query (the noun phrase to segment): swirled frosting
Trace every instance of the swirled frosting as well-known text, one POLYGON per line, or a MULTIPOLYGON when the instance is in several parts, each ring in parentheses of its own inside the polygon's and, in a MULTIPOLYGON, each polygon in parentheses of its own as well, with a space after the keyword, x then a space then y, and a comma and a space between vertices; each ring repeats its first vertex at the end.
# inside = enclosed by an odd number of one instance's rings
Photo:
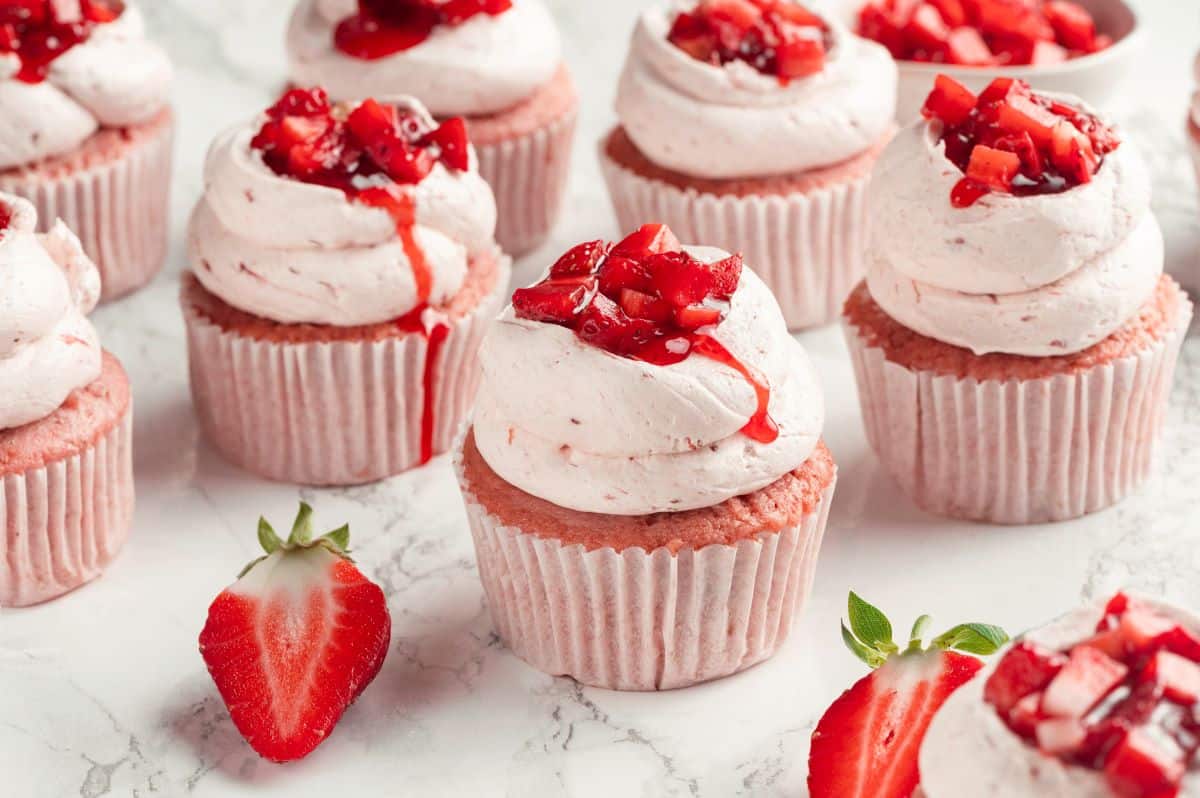
POLYGON ((868 285, 874 299, 893 318, 923 335, 982 354, 998 352, 1033 357, 1063 355, 1085 350, 1123 326, 1151 296, 1163 269, 1163 236, 1150 208, 1150 183, 1146 167, 1135 146, 1127 140, 1107 156, 1092 181, 1059 194, 1028 196, 989 194, 970 208, 953 208, 949 195, 963 173, 945 157, 938 122, 921 122, 901 132, 886 150, 874 174, 871 204, 873 235, 868 261, 868 285))
MULTIPOLYGON (((349 326, 377 323, 401 317, 421 305, 414 266, 391 214, 356 201, 339 190, 275 174, 251 143, 263 117, 218 136, 209 152, 205 168, 205 191, 192 216, 189 233, 190 258, 197 277, 206 289, 238 309, 282 323, 308 323, 349 326)), ((462 287, 472 255, 491 251, 497 211, 491 190, 479 175, 477 157, 472 149, 468 171, 453 171, 440 164, 417 185, 394 185, 396 193, 412 198, 416 216, 410 231, 433 280, 427 302, 437 306, 454 296, 462 287)), ((407 108, 435 127, 424 106, 410 99, 392 99, 387 102, 407 108)))
POLYGON ((21 62, 16 54, 0 54, 0 107, 5 110, 0 119, 0 170, 16 167, 74 150, 101 127, 117 127, 141 124, 152 120, 168 104, 172 68, 165 51, 145 38, 144 20, 138 9, 130 4, 116 20, 96 26, 89 37, 53 60, 46 80, 31 84, 16 78, 21 62))
POLYGON ((82 250, 79 240, 59 220, 47 234, 36 234, 37 212, 29 202, 13 196, 0 194, 0 203, 9 213, 8 223, 0 232, 0 397, 0 430, 18 427, 42 419, 57 410, 71 393, 100 377, 101 351, 96 331, 85 315, 95 307, 100 295, 100 274, 82 250))
MULTIPOLYGON (((950 697, 934 718, 923 741, 919 756, 920 784, 926 798, 958 798, 967 794, 975 798, 1117 798, 1100 771, 1081 767, 1047 755, 1014 734, 984 697, 984 687, 1005 652, 1001 652, 994 657, 988 667, 950 697)), ((1022 637, 1049 650, 1065 649, 1091 636, 1104 613, 1103 604, 1080 608, 1022 637)), ((1141 596, 1143 602, 1192 631, 1200 633, 1200 617, 1173 605, 1141 596)), ((1190 770, 1184 780, 1178 798, 1200 798, 1200 777, 1190 770)))
POLYGON ((717 179, 753 177, 791 173, 835 164, 864 152, 882 138, 891 127, 895 109, 897 70, 887 50, 855 36, 835 20, 828 20, 833 44, 821 73, 784 83, 738 60, 719 66, 699 61, 668 41, 667 36, 677 9, 660 5, 644 12, 639 19, 618 88, 616 111, 627 134, 646 157, 663 168, 702 178, 717 179))
POLYGON ((294 12, 288 31, 287 46, 291 79, 299 85, 323 85, 334 99, 351 99, 392 94, 406 94, 418 97, 439 117, 457 115, 477 116, 495 113, 518 104, 552 79, 561 62, 561 45, 554 21, 541 0, 514 0, 512 8, 495 16, 482 14, 456 26, 439 26, 426 41, 406 50, 375 60, 357 59, 335 49, 333 31, 338 23, 355 12, 354 0, 301 0, 294 12))
MULTIPOLYGON (((782 315, 769 289, 748 269, 744 269, 727 318, 711 334, 745 365, 763 375, 771 390, 769 409, 781 432, 773 443, 758 443, 741 432, 758 408, 754 389, 738 371, 696 354, 668 367, 617 356, 583 341, 565 327, 520 319, 508 307, 486 338, 481 353, 483 380, 477 401, 474 433, 478 449, 495 473, 523 491, 568 509, 617 515, 632 515, 697 509, 761 489, 805 462, 818 442, 824 419, 823 395, 805 350, 789 336, 782 315)), ((687 252, 709 264, 729 256, 719 249, 690 247, 687 252)))

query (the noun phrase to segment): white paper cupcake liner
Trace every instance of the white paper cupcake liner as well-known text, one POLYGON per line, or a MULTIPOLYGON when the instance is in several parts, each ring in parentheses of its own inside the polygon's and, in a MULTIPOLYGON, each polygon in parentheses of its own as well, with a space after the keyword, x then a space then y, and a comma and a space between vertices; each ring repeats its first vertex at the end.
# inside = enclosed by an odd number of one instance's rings
POLYGON ((516 655, 544 673, 569 676, 584 684, 608 689, 645 691, 680 688, 734 674, 766 660, 781 647, 810 592, 836 481, 830 484, 817 507, 798 525, 736 543, 681 550, 629 548, 619 553, 610 548, 589 551, 579 544, 567 545, 504 525, 476 500, 463 477, 460 457, 455 459, 476 549, 480 575, 494 622, 502 639, 516 655))
POLYGON ((69 592, 99 576, 125 543, 133 521, 134 489, 132 454, 132 404, 121 422, 89 448, 73 456, 38 468, 0 478, 0 527, 6 534, 0 550, 0 607, 22 607, 44 602, 69 592))
MULTIPOLYGON (((422 439, 426 392, 425 378, 430 339, 418 332, 378 341, 343 341, 292 343, 257 340, 211 323, 185 301, 192 392, 197 415, 206 437, 233 463, 272 480, 309 485, 349 485, 373 482, 423 464, 422 439)), ((479 379, 477 355, 484 334, 506 301, 510 267, 506 258, 499 267, 494 290, 469 314, 451 323, 432 370, 432 455, 449 451, 472 406, 479 379)))
POLYGON ((168 243, 169 190, 172 160, 174 123, 173 119, 121 158, 72 173, 52 177, 15 170, 0 174, 0 191, 24 197, 37 207, 40 229, 46 230, 59 218, 80 238, 84 251, 94 260, 101 274, 103 301, 112 300, 144 286, 158 273, 165 261, 168 243))
POLYGON ((1192 315, 1190 302, 1181 315, 1180 324, 1160 341, 1141 352, 1094 367, 1079 374, 1024 380, 976 380, 916 371, 888 360, 882 348, 868 346, 853 325, 846 325, 846 336, 854 365, 868 440, 893 478, 920 508, 939 515, 1001 524, 1027 524, 1068 520, 1111 506, 1136 489, 1148 476, 1169 400, 1176 362, 1192 315))
POLYGON ((480 173, 494 192, 498 214, 496 238, 504 252, 516 256, 532 251, 545 241, 558 218, 565 195, 577 118, 577 108, 572 108, 570 112, 544 127, 526 135, 488 145, 476 145, 480 173))
POLYGON ((722 196, 681 189, 665 182, 647 178, 617 163, 607 155, 602 144, 599 156, 621 231, 630 231, 648 222, 664 222, 683 242, 700 242, 744 255, 746 264, 773 290, 789 328, 795 330, 829 324, 839 317, 843 302, 864 274, 864 249, 868 236, 867 193, 868 175, 806 193, 782 195, 722 196))

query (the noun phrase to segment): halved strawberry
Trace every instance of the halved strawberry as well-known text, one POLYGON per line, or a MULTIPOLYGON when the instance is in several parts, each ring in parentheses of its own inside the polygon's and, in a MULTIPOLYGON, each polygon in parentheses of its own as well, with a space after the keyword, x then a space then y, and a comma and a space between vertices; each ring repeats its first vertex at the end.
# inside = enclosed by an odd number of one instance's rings
POLYGON ((265 519, 259 522, 258 538, 266 554, 250 564, 211 605, 207 622, 199 638, 200 652, 238 730, 257 753, 271 761, 284 762, 305 757, 328 737, 344 712, 379 673, 390 645, 390 617, 382 590, 364 577, 347 554, 349 528, 345 526, 314 539, 309 505, 303 503, 288 539, 282 542, 265 519))
POLYGON ((934 639, 929 650, 922 646, 928 615, 917 620, 904 651, 893 641, 891 624, 881 612, 851 592, 849 602, 850 628, 842 627, 843 640, 858 657, 875 669, 834 702, 819 722, 813 734, 809 760, 808 786, 811 798, 909 798, 919 784, 917 753, 933 716, 952 693, 976 676, 983 664, 974 655, 991 655, 1009 640, 998 627, 980 624, 963 624, 934 639))

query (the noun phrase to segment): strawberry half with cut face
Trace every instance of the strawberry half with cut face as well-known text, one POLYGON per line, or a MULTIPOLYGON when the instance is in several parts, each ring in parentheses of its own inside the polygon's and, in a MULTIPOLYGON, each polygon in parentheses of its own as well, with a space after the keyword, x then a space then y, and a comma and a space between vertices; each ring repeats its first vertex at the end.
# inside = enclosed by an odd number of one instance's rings
POLYGON ((838 698, 824 714, 812 736, 808 783, 811 798, 909 798, 919 785, 918 752, 932 718, 951 694, 976 676, 983 664, 977 657, 993 654, 1009 640, 999 627, 974 623, 960 625, 933 639, 928 649, 923 646, 923 636, 931 618, 923 615, 914 625, 906 648, 902 650, 893 640, 892 626, 884 614, 851 591, 848 603, 850 627, 842 626, 843 639, 851 651, 874 670, 838 698))
POLYGON ((207 622, 199 638, 200 652, 238 730, 257 753, 274 762, 287 762, 305 757, 326 739, 345 711, 379 673, 390 644, 391 623, 383 591, 364 577, 347 554, 349 530, 347 525, 314 539, 310 507, 303 502, 288 539, 282 542, 265 518, 259 521, 258 538, 266 554, 250 564, 211 605, 207 622))

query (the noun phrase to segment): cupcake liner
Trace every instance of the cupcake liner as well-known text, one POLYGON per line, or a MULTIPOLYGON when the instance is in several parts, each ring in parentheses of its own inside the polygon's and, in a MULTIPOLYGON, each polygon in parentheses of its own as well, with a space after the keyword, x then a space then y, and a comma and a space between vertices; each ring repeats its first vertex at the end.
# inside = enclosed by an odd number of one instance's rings
POLYGON ((498 214, 496 239, 505 253, 515 256, 522 255, 538 247, 545 241, 558 217, 565 195, 577 118, 577 108, 573 107, 570 111, 546 126, 525 135, 489 144, 476 145, 480 174, 491 187, 495 196, 498 214))
POLYGON ((132 405, 119 424, 83 452, 42 467, 0 478, 0 527, 6 534, 0 550, 0 607, 23 607, 47 601, 77 588, 99 576, 125 543, 133 520, 134 488, 132 453, 132 405))
POLYGON ((456 463, 476 549, 480 575, 498 633, 515 654, 544 673, 570 676, 583 684, 617 690, 656 690, 680 688, 734 674, 770 658, 784 642, 810 591, 836 480, 826 489, 818 506, 799 525, 727 545, 682 550, 630 548, 620 552, 607 548, 589 551, 579 544, 568 545, 501 524, 474 497, 463 477, 460 456, 456 463))
POLYGON ((1025 380, 974 380, 914 371, 886 359, 883 349, 866 345, 861 335, 847 325, 846 336, 854 364, 868 440, 891 475, 922 509, 939 515, 1002 524, 1025 524, 1068 520, 1111 506, 1133 491, 1148 476, 1167 407, 1177 358, 1193 312, 1188 304, 1177 327, 1144 351, 1096 366, 1077 374, 1025 380))
POLYGON ((451 322, 443 341, 432 335, 412 333, 376 341, 280 342, 255 339, 212 323, 185 302, 192 393, 199 422, 209 440, 233 463, 272 480, 311 485, 352 485, 376 481, 423 464, 425 444, 434 456, 449 450, 471 409, 479 378, 477 355, 484 334, 504 303, 510 271, 507 260, 500 267, 495 287, 470 314, 451 322), (432 418, 431 439, 423 445, 427 368, 432 340, 435 358, 430 377, 432 418))
POLYGON ((716 195, 681 189, 662 181, 647 178, 617 163, 602 150, 600 161, 621 230, 631 230, 650 221, 665 222, 682 241, 704 243, 744 255, 746 263, 774 292, 790 330, 826 325, 839 317, 843 302, 864 274, 864 249, 869 229, 866 207, 868 175, 806 193, 744 196, 716 195))
POLYGON ((0 191, 24 197, 37 207, 40 229, 46 230, 60 218, 80 239, 85 252, 94 260, 101 274, 103 302, 115 299, 147 284, 163 266, 167 254, 169 198, 174 126, 173 119, 118 159, 66 174, 51 176, 17 170, 0 174, 0 191))

